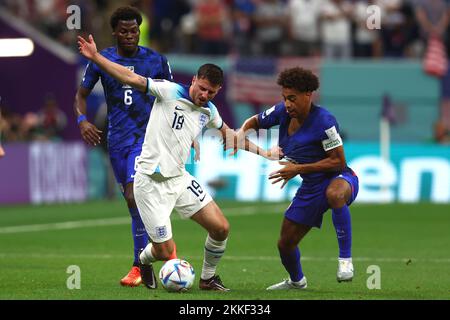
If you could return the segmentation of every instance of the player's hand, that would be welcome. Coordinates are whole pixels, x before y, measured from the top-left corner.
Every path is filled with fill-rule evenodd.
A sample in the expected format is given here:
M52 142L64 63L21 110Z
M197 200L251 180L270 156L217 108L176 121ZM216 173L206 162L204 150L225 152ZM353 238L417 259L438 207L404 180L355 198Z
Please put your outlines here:
M82 138L86 141L85 142L95 147L98 143L99 145L101 141L100 133L102 133L102 131L98 129L95 125L92 124L87 121L82 121L79 125L80 130Z
M4 157L5 156L5 152L2 146L0 146L0 158Z
M275 184L281 181L283 181L283 183L281 187L281 189L285 186L288 181L293 178L300 173L299 170L299 164L295 164L288 161L279 161L279 164L284 166L284 167L280 169L269 174L269 180L273 180L271 184Z
M191 147L194 148L195 153L194 157L194 161L197 162L201 161L200 160L200 145L197 140L194 140Z
M79 36L77 37L78 39L78 47L81 54L85 57L90 60L94 57L97 52L96 44L95 43L92 35L89 35L88 40L87 42L83 37Z
M263 154L264 157L269 160L280 160L284 155L284 154L281 147L277 146L275 146L270 149L271 150L265 151L265 154Z

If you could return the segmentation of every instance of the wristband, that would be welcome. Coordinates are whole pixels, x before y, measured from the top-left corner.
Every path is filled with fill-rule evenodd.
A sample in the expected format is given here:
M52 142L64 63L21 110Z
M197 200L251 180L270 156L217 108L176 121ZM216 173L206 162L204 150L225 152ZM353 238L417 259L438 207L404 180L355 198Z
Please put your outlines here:
M83 121L87 120L87 119L86 115L82 114L78 116L77 121L78 125Z

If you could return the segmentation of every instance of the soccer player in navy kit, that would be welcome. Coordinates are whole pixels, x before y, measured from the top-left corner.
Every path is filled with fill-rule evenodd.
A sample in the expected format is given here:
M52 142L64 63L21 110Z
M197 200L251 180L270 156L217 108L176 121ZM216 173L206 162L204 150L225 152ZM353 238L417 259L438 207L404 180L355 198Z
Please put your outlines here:
M119 282L124 286L139 286L142 281L140 273L138 259L139 251L145 248L149 240L134 199L133 186L135 171L135 163L140 154L149 117L155 98L123 84L111 77L90 61L87 67L80 86L76 95L74 107L82 137L89 144L94 146L100 143L100 131L86 119L86 99L99 79L101 79L108 109L108 135L107 140L111 164L117 181L120 185L132 219L132 231L134 243L134 260L132 270ZM126 67L134 72L148 77L172 80L171 70L166 58L153 50L138 45L140 32L139 27L142 21L140 13L133 7L128 6L118 8L111 16L110 23L118 45L104 49L101 54L109 59ZM172 258L177 256L174 250Z
M282 264L291 277L266 289L271 290L301 289L307 287L307 281L301 269L299 243L312 227L321 228L323 215L328 209L332 208L332 219L336 230L339 246L337 281L350 281L353 276L353 267L351 255L351 222L349 206L355 199L358 192L358 179L355 173L347 166L338 124L335 118L329 111L312 103L312 93L319 88L319 80L311 71L296 67L282 71L277 82L282 88L283 101L262 113L254 116L245 121L238 135L245 135L245 131L252 129L257 130L261 128L267 129L279 125L279 146L285 158L279 163L285 166L269 175L274 183L283 182L282 187L291 179L300 173L303 181L292 202L286 211L282 224L278 247Z

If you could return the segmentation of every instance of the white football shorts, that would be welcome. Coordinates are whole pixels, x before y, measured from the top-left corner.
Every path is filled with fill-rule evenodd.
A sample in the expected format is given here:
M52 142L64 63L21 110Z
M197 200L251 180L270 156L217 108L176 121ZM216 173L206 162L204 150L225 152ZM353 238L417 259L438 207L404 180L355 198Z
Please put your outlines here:
M203 189L193 176L186 172L181 176L166 178L157 173L150 176L136 171L134 182L134 194L136 203L141 217L147 232L153 242L160 243L164 242L172 238L172 230L170 218L171 214L174 208L183 219L189 218L212 201L212 197Z

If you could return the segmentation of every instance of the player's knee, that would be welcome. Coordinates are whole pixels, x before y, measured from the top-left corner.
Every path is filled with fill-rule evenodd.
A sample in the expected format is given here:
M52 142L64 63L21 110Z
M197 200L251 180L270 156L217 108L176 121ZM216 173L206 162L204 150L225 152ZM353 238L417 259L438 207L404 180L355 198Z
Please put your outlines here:
M284 237L281 237L278 241L278 248L280 252L285 253L292 252L290 251L294 250L297 245L288 239Z
M327 200L331 208L339 208L345 205L345 192L336 188L328 188L326 194Z
M214 229L209 232L212 238L218 241L222 241L228 238L228 237L230 226L227 220L225 219L222 220L220 224L217 225Z

